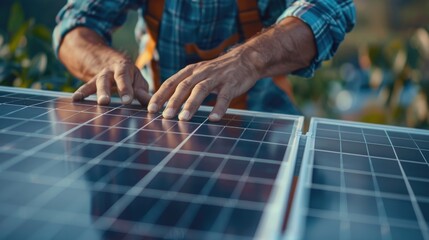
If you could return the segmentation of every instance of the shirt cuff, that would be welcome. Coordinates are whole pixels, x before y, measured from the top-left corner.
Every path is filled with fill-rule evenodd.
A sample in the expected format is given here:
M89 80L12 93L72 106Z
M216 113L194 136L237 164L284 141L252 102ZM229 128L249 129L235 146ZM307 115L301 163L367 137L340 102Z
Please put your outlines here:
M334 41L332 37L326 22L324 18L324 13L320 12L315 4L302 1L303 2L298 1L291 6L278 18L277 23L287 17L294 17L298 18L308 25L313 32L315 39L317 50L317 54L316 56L308 67L292 72L292 74L297 75L303 77L312 77L316 69L321 65L322 61L327 60L332 57L331 49L333 45Z

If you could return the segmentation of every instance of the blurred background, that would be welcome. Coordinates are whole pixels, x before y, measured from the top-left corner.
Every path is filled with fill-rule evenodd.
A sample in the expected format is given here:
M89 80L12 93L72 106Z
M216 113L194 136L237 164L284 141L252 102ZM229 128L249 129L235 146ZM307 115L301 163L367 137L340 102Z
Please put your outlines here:
M324 63L313 78L309 79L290 77L294 89L296 101L306 117L322 117L429 129L429 1L413 0L355 0L357 11L357 24L352 33L348 34L333 60ZM55 16L61 7L65 4L66 0L0 0L0 85L73 92L79 84L55 58L51 45L51 33L55 25ZM126 25L115 33L113 42L115 47L128 52L131 56L136 57L137 45L134 40L134 27L136 20L136 12L130 12Z

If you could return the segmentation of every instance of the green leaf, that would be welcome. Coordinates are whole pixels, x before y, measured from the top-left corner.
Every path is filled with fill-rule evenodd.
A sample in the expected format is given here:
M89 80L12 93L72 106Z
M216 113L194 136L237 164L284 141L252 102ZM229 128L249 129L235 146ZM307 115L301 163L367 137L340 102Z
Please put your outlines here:
M24 12L20 3L19 2L15 2L12 6L10 11L10 15L8 21L8 30L10 34L11 34L17 31L25 21Z
M50 31L47 27L43 25L38 24L33 27L32 32L34 36L39 38L49 43L51 43L51 35Z
M23 23L15 33L12 37L11 40L9 44L9 49L11 53L15 52L18 47L23 39L24 39L25 35L33 21L32 20L28 20L28 21Z
M372 44L368 46L368 55L370 59L372 64L375 66L383 68L390 68L389 63L386 58L386 54L382 45L380 44Z

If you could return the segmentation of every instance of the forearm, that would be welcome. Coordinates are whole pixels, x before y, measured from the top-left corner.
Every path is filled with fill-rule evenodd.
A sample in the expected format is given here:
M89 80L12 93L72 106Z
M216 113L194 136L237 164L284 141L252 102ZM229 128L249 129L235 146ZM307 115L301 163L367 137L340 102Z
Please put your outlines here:
M59 49L59 58L61 61L73 75L85 82L87 82L100 72L107 66L123 61L130 61L128 57L112 48L105 43L104 39L99 36L96 32L84 27L77 27L68 33L64 38Z
M256 80L264 77L275 76L283 74L288 74L292 72L309 66L317 53L316 45L312 31L307 25L298 18L288 17L283 20L276 25L233 50L237 54L241 55L240 59L254 72L253 76Z

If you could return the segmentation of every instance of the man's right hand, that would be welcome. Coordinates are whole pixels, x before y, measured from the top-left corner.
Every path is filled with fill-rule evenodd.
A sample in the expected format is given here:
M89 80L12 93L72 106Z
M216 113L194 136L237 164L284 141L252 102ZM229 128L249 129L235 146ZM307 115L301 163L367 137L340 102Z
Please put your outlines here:
M85 82L73 95L73 100L78 101L83 99L92 94L96 94L98 104L104 105L110 103L112 92L117 91L121 99L123 104L129 104L136 98L142 105L146 105L150 98L148 91L148 84L142 76L139 70L128 57L112 48L105 43L104 39L95 32L85 27L78 27L67 33L60 46L59 53L59 58L72 74Z
M147 104L151 96L148 93L148 84L142 76L139 70L133 63L128 60L124 60L113 64L104 68L89 81L80 87L73 95L73 100L78 101L82 100L88 96L93 94L97 94L97 103L101 105L106 105L110 103L112 90L116 90L121 98L123 104L127 104L131 103L133 99L136 99L143 105Z

